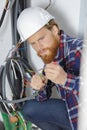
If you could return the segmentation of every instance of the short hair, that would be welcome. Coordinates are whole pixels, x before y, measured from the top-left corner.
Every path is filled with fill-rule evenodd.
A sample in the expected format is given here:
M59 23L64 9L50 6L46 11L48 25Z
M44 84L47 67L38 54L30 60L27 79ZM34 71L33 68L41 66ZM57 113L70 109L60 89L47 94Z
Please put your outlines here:
M54 19L52 19L43 27L45 27L50 30L51 30L54 25L59 29L59 27L57 23L56 23Z

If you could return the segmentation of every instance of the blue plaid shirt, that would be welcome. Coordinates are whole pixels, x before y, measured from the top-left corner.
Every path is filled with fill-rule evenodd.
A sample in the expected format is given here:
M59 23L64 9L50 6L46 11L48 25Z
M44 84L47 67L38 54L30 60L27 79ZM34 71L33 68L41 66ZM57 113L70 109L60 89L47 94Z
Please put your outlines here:
M71 124L72 130L77 130L77 126L78 112L78 105L79 87L79 83L80 75L79 77L80 67L80 61L81 57L82 45L83 41L80 39L73 38L68 35L65 34L63 30L61 30L60 40L60 44L57 55L56 56L54 60L56 62L62 66L63 68L67 73L67 79L64 85L62 85L56 84L56 86L60 92L60 93L62 100L64 100L66 104L67 110L69 117L70 122ZM54 87L54 82L52 86L52 83L48 82L48 83L44 91L40 91L38 92L38 96L36 96L37 100L42 101L48 99L51 95L51 89L53 85Z

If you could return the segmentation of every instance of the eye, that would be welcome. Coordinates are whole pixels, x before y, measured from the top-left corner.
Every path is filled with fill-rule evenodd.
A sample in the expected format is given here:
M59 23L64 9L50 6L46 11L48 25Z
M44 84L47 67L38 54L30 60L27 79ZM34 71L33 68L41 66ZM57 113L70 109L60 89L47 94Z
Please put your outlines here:
M39 38L39 41L41 41L46 37L44 36L43 36Z
M34 45L35 45L35 42L32 42L29 44Z

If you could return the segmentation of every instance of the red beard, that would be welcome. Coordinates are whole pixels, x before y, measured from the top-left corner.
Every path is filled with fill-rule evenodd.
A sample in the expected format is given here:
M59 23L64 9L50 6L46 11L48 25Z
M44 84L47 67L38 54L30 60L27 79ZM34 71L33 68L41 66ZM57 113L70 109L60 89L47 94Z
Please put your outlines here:
M57 54L58 47L58 43L57 42L57 46L52 46L48 48L43 49L43 50L38 52L37 54L40 58L41 56L41 58L45 64L51 63L54 59ZM44 54L40 52L43 52L41 51L46 52L48 53L44 53Z

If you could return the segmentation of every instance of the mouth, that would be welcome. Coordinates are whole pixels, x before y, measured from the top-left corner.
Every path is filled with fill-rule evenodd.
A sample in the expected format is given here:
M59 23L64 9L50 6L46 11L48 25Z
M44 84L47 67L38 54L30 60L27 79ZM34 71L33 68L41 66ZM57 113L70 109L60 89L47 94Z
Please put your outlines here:
M46 48L45 50L41 50L38 52L38 56L42 56L46 55L47 51Z

